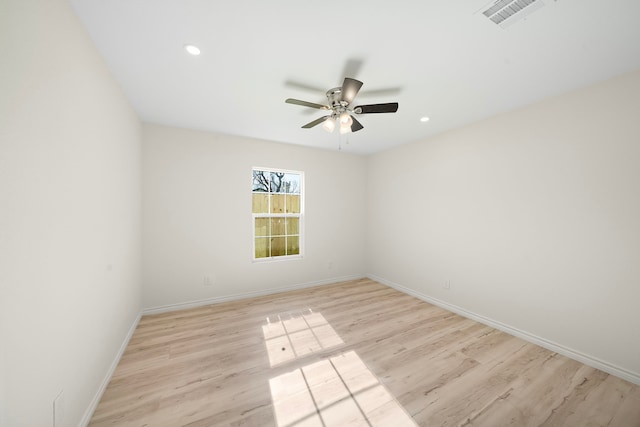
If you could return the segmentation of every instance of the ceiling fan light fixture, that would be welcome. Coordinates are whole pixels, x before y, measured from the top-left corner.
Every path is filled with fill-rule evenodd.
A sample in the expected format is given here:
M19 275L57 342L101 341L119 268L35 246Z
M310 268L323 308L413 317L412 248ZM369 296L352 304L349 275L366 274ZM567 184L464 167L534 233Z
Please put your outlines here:
M345 134L351 132L351 126L343 123L341 123L340 128L340 134Z
M343 126L347 126L350 128L353 122L353 121L350 114L347 112L342 112L340 115L340 121L341 127Z
M328 117L324 122L322 126L324 130L325 130L330 133L332 133L335 128L335 122L333 118L332 117Z
M201 51L200 50L197 46L189 44L185 44L187 45L184 45L184 49L190 54L194 56L200 55Z

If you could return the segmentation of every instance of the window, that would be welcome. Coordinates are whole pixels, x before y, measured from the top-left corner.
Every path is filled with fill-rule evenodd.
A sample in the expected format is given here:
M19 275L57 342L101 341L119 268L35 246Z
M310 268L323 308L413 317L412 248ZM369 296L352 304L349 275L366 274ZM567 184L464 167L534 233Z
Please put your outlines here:
M303 176L302 172L257 168L253 168L252 200L254 253L254 260L273 259L283 257L301 256L301 241L303 202L302 196Z

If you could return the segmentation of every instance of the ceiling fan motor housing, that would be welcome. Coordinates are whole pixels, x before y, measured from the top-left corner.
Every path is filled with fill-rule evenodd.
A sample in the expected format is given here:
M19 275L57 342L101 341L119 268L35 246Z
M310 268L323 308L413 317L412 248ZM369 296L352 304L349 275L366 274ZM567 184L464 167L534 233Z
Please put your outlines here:
M342 87L337 87L327 91L326 94L329 103L333 109L341 107L346 107L347 103L343 101L341 96L342 94Z

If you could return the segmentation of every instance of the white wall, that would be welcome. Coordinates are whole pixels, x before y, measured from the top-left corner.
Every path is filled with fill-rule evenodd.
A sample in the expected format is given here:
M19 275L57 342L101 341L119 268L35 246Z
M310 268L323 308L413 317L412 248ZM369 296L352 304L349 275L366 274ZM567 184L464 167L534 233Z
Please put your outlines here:
M52 427L52 401L64 390L64 421L57 426L77 426L83 418L141 308L140 269L140 123L65 0L3 0L0 4L0 325L1 394L0 425L7 427Z
M348 277L362 277L365 272L364 226L366 182L366 159L343 152L320 150L285 144L145 124L143 130L143 269L144 307L151 308L202 300L223 298L306 284L328 282ZM267 167L304 171L306 208L305 225L305 250L303 259L273 262L252 262L252 232L251 197L252 167ZM214 286L202 286L206 275L214 277Z
M372 156L368 165L368 270L371 275L509 326L603 362L640 381L639 303L640 299L640 71L601 84L561 96L420 142ZM442 289L444 281L451 280L450 290Z
M370 274L564 346L640 377L640 343L637 332L640 291L640 73L633 74L366 159L349 154L151 125L143 126L144 154L140 154L140 124L65 0L5 0L0 3L0 321L0 426L52 426L52 400L64 390L64 427L85 422L103 380L142 306L152 307L216 299ZM303 170L306 175L306 251L303 260L271 263L251 262L250 172L253 166ZM140 290L141 160L143 164L143 302ZM202 286L205 274L214 278L215 286ZM444 280L451 280L451 290L441 288Z

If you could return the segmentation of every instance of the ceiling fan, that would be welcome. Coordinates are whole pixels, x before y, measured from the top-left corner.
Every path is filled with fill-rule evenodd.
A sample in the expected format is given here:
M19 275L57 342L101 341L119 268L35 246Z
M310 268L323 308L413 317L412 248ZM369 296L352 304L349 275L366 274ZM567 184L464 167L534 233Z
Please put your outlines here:
M395 113L398 109L398 102L380 104L360 105L352 108L351 105L363 84L362 82L352 78L346 77L342 86L331 89L326 92L329 105L325 105L289 98L284 101L287 103L292 104L329 111L331 113L302 126L302 128L311 128L321 123L326 131L332 132L336 126L336 121L339 122L339 127L340 133L356 132L364 128L362 124L355 118L354 114L391 113Z

